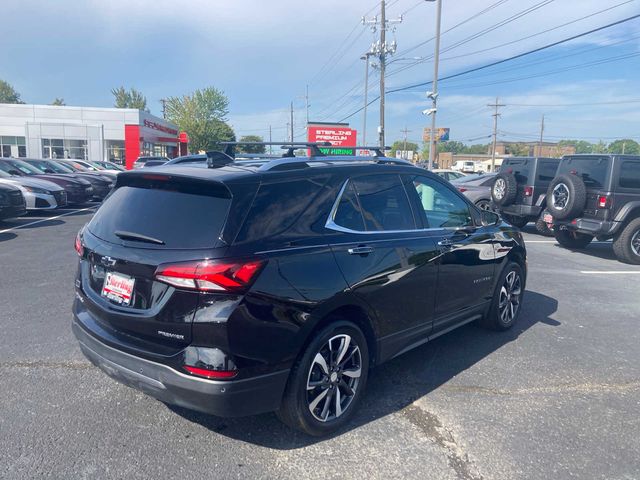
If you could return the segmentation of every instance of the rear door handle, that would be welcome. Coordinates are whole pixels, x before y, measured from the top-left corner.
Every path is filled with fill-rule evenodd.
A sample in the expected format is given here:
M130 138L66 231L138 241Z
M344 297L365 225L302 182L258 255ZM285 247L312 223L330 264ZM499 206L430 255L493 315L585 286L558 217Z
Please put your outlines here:
M352 255L365 255L373 252L374 251L373 247L367 246L360 246L356 247L348 248L347 252Z

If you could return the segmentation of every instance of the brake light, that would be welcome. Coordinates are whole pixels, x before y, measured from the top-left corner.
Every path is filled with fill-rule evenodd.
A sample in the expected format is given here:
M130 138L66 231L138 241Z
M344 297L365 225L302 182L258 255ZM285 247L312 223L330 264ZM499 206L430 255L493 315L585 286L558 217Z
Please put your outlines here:
M199 376L210 379L229 379L234 377L238 374L238 370L213 370L195 367L185 365L184 369L190 373Z
M458 190L462 193L466 192L468 189L464 187L458 187Z
M533 194L533 187L531 186L525 186L524 189L524 196L527 197L531 197Z
M74 247L79 257L82 257L84 253L84 249L80 236L80 235L79 231L75 239Z
M143 173L142 178L149 180L164 181L169 181L171 177L166 175L154 174L144 174Z
M606 195L600 195L598 198L598 208L604 209L612 207L611 206L610 197Z
M240 290L250 285L266 262L262 260L256 260L244 263L236 262L205 261L173 264L159 266L155 275L156 280L181 288L186 288L201 291L231 291Z

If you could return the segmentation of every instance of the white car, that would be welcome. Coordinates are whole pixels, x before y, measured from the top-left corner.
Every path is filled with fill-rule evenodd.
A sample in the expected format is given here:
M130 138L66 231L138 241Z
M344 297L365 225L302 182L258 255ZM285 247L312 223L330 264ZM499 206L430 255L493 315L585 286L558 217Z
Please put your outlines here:
M40 210L52 210L67 205L67 198L65 190L55 183L46 180L24 177L12 176L0 170L0 182L18 187L21 191L25 199L27 211Z
M459 171L443 169L433 169L431 171L441 177L448 181L452 181L466 176L467 175Z

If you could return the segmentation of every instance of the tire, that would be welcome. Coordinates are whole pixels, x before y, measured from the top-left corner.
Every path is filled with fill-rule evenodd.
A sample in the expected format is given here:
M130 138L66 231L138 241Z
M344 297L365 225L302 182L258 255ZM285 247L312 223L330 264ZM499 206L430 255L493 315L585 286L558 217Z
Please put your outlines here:
M614 240L613 245L614 252L619 261L626 263L637 265L640 265L640 218L636 218L631 220Z
M369 359L367 342L362 332L355 324L345 321L338 321L327 326L316 334L292 369L283 398L281 406L277 413L281 421L293 428L313 436L322 436L330 434L338 430L348 422L356 410L364 391L368 377ZM347 346L340 363L334 362L342 350L343 343L348 338L350 342ZM310 383L314 383L314 388L307 390ZM339 365L345 367L341 371ZM348 371L352 374L342 373Z
M493 212L494 210L490 200L483 199L478 201L474 204L481 210L483 210Z
M551 237L549 236L553 236L553 230L551 230L543 218L544 216L544 210L535 222L536 231L541 235Z
M555 178L551 183L548 189L546 201L547 209L555 219L562 220L569 220L577 217L583 212L586 202L587 194L586 187L583 180L578 176L570 174L563 174Z
M561 228L555 228L553 234L560 245L566 248L574 250L586 248L592 241L594 237L590 235L580 233Z
M480 322L483 327L494 330L503 331L512 327L516 322L519 316L525 289L525 279L522 268L516 262L511 262L505 268L501 274L495 289L492 302L488 313Z
M501 207L510 205L515 201L517 193L517 181L514 175L509 173L498 173L491 189L491 196L494 203L495 204Z
M529 218L526 217L514 216L506 214L502 214L503 218L509 223L514 226L520 229L521 229L526 226L529 222Z

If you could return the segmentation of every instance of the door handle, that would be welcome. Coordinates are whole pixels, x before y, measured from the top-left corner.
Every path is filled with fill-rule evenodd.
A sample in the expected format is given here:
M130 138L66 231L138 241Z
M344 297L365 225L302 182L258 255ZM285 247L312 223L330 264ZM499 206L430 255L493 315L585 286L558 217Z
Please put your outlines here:
M373 247L367 246L360 246L356 247L348 248L347 252L352 255L366 255L373 252L374 251Z

